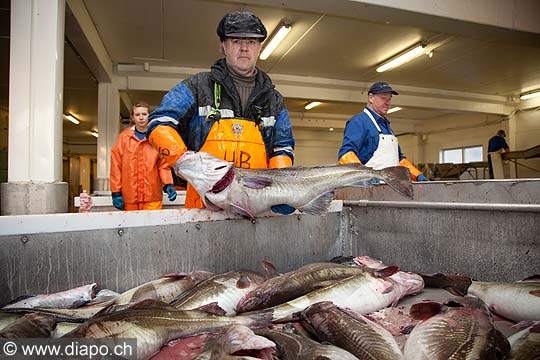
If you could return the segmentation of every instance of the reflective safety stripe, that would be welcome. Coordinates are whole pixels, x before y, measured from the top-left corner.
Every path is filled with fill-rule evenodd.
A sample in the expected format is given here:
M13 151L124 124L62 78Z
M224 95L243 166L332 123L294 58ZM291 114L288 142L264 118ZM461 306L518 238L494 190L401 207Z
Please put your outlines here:
M294 152L292 147L290 146L286 146L288 147L279 147L273 148L273 152L275 153L280 151L284 151L292 155L293 155Z
M162 123L167 123L172 122L176 127L179 123L178 121L171 117L163 116L165 117L161 117L153 119L149 124L149 126L150 128L150 124L155 123L153 122Z
M230 118L234 117L234 111L230 109L219 109L222 118ZM199 107L198 110L200 116L204 116L206 117L209 113L209 112L213 110L213 107L208 105L208 106L203 107Z
M230 162L234 162L237 167L251 169L268 168L265 146L259 127L254 121L233 118L223 119L214 123L207 136L206 141L199 151L203 151ZM193 187L188 183L185 204L185 208L204 207L204 204Z
M273 127L276 121L274 116L271 116L267 117L261 117L262 122L263 120L264 127Z

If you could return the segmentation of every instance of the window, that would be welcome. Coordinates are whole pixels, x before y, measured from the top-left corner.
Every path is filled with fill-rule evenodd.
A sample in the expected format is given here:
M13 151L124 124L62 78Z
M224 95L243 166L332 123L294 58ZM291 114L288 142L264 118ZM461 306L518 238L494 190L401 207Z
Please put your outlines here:
M443 149L440 151L439 160L440 163L465 163L481 161L483 160L483 148L480 144L479 146L466 147L460 148L447 149Z

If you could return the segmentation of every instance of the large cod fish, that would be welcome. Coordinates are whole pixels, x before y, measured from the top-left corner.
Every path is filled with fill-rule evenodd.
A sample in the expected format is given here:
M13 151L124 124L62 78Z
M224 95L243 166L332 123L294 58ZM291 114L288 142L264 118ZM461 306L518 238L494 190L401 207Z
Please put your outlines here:
M309 167L291 167L279 169L265 169L253 170L236 168L233 163L219 159L205 152L187 151L174 166L175 173L189 182L198 192L207 208L214 210L221 209L234 212L253 220L257 216L269 211L273 205L287 204L307 214L320 214L326 212L334 196L333 191L338 188L350 186L369 186L369 180L376 179L384 181L394 190L408 198L412 198L413 192L408 170L404 167L398 166L377 170L358 164L350 164Z
M465 297L460 299L451 299L443 304L432 302L419 303L412 306L410 312L411 316L422 321L412 330L405 345L404 352L405 360L443 360L454 359L467 360L490 359L504 359L510 350L510 345L505 337L495 327L486 304L481 300L475 297Z

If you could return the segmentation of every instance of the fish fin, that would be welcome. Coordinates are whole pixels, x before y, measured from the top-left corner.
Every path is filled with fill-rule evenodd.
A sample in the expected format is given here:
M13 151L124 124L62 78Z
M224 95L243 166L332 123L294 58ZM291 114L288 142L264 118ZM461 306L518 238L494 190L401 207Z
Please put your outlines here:
M327 192L315 198L303 206L297 209L307 214L316 215L321 214L326 212L329 208L330 204L334 198L334 193L333 191Z
M260 176L242 176L242 185L245 187L252 189L261 189L271 185L274 181L270 178L262 176L258 175Z
M540 289L536 289L538 290L533 290L529 291L530 294L536 297L540 297Z
M271 274L272 272L275 276L279 276L282 275L277 269L270 261L262 259L264 260L262 260L265 276L266 276L266 280L268 280L271 278Z
M245 275L242 275L238 280L236 283L236 288L243 289L244 289L248 288L251 284L252 282L249 276Z
M312 284L312 286L316 289L324 288L332 285L336 283L336 280L325 280L327 281L322 281Z
M273 319L273 310L269 309L264 310L236 315L235 319L248 319L248 324L242 323L252 329L257 328L262 328L270 326L273 322L272 317Z
M245 209L234 204L231 204L231 207L233 211L234 212L253 221L255 218L250 212Z
M413 319L418 320L425 320L442 312L443 306L442 304L435 302L430 301L428 302L418 303L411 306L409 314Z
M373 186L373 182L370 180L363 180L352 184L346 185L349 187L371 187Z
M156 288L151 284L144 284L135 291L129 301L135 303L141 302L141 301L149 299L155 299L158 297Z
M226 311L218 305L218 302L212 302L210 303L196 308L196 310L200 310L209 313L217 315L224 316L226 315Z
M372 273L374 277L380 278L384 278L389 277L395 274L400 271L400 270L399 266L388 266L381 269L374 270Z
M394 166L392 167L388 167L381 170L382 180L384 180L391 188L405 197L411 199L413 198L413 189L410 177L408 168L401 166Z
M190 274L183 272L181 273L171 273L163 275L159 278L166 278L181 279L185 278Z
M540 281L540 276L539 274L535 274L535 275L530 276L520 281L527 282L536 282Z
M439 288L444 289L453 294L457 296L465 296L467 293L469 287L472 283L472 279L469 277L461 275L447 275L440 273L426 274L422 273L418 273L419 277L420 275L424 281L426 287Z

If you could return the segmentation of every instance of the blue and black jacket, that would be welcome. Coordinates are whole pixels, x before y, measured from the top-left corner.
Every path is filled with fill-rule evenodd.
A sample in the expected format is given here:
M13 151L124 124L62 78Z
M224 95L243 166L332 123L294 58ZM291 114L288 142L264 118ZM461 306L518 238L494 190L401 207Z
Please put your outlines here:
M254 88L247 102L246 107L242 108L240 96L229 73L224 59L220 59L211 68L211 72L203 72L193 75L174 86L163 98L161 105L150 114L147 134L148 138L155 127L166 125L171 126L178 131L189 150L198 151L203 145L213 124L219 119L206 116L216 108L216 102L214 96L216 82L220 87L220 101L219 112L223 118L228 117L245 118L256 122L260 127L268 159L282 155L287 156L294 160L294 142L289 114L284 105L283 97L275 88L267 74L258 69Z

